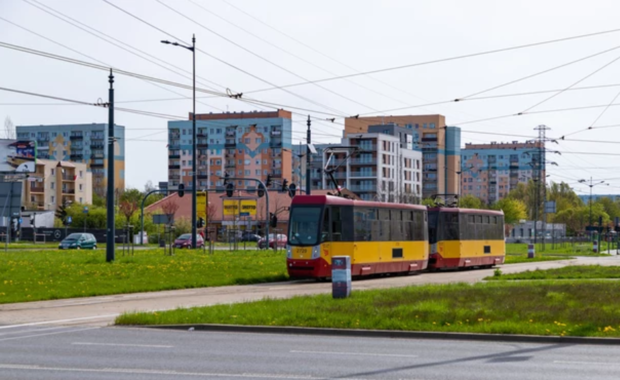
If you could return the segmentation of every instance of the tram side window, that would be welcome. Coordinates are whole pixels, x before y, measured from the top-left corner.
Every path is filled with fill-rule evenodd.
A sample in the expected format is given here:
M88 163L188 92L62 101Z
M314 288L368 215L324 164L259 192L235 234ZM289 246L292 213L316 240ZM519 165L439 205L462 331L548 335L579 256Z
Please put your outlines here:
M374 211L370 209L364 208L355 208L353 212L354 214L354 221L355 241L371 241L372 231L372 226L374 218Z
M436 225L436 216L432 218L429 218L429 225L425 228L425 223L426 216L424 211L413 211L414 222L412 226L413 230L413 239L417 241L425 240L429 232L428 226L430 226L432 219ZM435 227L432 231L436 231ZM436 240L436 233L435 238Z
M400 210L390 210L391 218L389 224L391 225L390 232L390 241L400 241L404 240L403 228L402 211Z
M325 208L323 216L323 221L321 225L321 242L331 241L330 234L330 208Z
M459 214L450 212L451 213L444 213L443 216L443 240L459 240L459 227L458 218Z
M342 234L341 237L341 241L354 241L354 226L353 207L347 206L339 207Z
M411 241L414 240L414 234L413 230L414 226L413 221L413 211L406 210L408 211L402 211L402 215L403 221L402 220L403 232L403 239L407 241Z
M341 212L341 208L336 206L337 207L330 207L331 213L331 225L332 241L342 241L342 225Z

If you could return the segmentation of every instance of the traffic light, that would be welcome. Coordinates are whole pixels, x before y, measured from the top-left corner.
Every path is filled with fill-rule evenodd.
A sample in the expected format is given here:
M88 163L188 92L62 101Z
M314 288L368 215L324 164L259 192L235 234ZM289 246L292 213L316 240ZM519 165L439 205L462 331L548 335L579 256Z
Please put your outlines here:
M292 199L295 195L297 190L297 186L293 183L289 185L288 190L289 195Z
M233 183L230 183L226 184L226 196L228 197L232 197L234 192L234 185Z
M270 213L270 225L272 228L276 228L277 227L277 223L278 221L277 217L274 213Z
M225 173L224 181L223 185L227 187L229 179L229 174L227 173Z
M31 227L35 228L35 215L33 212L30 216L30 223Z
M271 175L267 175L267 179L265 184L267 188L270 188L272 186L272 182Z
M12 227L13 231L17 231L18 229L18 220L17 218L13 218L12 221Z
M266 190L263 184L261 183L260 183L257 190L257 196L260 198L264 196Z
M287 191L288 187L288 181L287 179L283 179L282 184L281 192L282 191L283 192Z
M203 228L205 226L205 222L204 218L200 217L197 222L197 228Z
M179 197L183 197L184 195L184 191L185 187L182 183L178 185L178 195Z

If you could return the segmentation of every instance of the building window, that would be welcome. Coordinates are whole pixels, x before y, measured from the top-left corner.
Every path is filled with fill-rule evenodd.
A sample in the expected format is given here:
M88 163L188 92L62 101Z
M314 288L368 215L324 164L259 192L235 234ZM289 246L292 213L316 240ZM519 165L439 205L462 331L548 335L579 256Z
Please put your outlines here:
M51 182L50 184L50 188L53 189L55 188L55 182Z
M55 170L53 167L51 170L51 175L54 175L55 174Z
M55 198L56 197L52 196L49 198L51 199L51 203L55 203Z
M83 189L83 185L81 184L79 184L79 190L82 191Z

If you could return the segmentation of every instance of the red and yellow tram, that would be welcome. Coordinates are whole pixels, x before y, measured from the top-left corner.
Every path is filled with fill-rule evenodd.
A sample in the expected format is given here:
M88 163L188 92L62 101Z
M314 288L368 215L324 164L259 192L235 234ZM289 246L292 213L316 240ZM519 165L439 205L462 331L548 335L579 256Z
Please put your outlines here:
M331 276L331 256L351 256L352 276L365 276L385 273L414 272L426 269L429 256L428 229L427 225L428 219L426 206L352 200L335 196L300 196L293 197L290 213L287 254L287 265L289 276L293 278L326 278Z
M417 272L427 269L437 270L441 269L475 267L488 267L503 263L505 258L504 217L501 211L438 207L427 209L425 206L352 200L336 196L300 196L293 197L290 211L287 253L287 267L290 278L327 278L331 276L331 257L336 256L351 256L352 276L367 276L380 274Z

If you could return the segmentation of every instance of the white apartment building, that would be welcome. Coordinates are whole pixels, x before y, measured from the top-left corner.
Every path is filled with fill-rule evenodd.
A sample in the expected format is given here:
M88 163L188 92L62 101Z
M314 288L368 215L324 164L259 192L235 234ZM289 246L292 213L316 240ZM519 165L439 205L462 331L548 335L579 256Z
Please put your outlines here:
M333 169L333 175L337 184L359 195L362 199L386 202L420 203L422 195L422 152L413 149L412 137L408 134L365 133L347 136L341 140L341 147L358 147L357 153L346 159L352 149L336 147L322 151L322 167ZM334 188L329 175L322 173L321 184L323 189Z

